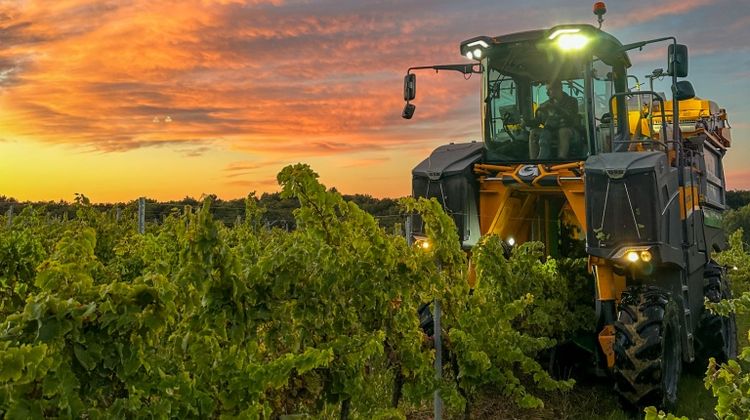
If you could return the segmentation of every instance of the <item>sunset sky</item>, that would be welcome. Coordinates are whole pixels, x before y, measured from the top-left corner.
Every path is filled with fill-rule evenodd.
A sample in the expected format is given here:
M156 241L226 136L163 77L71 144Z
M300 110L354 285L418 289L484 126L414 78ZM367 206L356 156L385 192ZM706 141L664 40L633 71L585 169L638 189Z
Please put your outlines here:
M410 169L440 144L480 139L478 77L466 81L457 73L420 73L414 120L401 120L403 75L409 66L464 62L458 51L460 41L478 35L495 35L568 23L595 23L590 1L399 1L231 0L171 1L0 0L0 194L23 200L70 200L80 191L96 202L129 201L141 195L163 200L213 193L223 198L238 198L252 191L277 191L275 176L286 163L308 162L327 185L346 193L362 193L377 196L402 196L410 193ZM744 0L609 1L604 28L626 43L674 34L690 48L690 77L698 96L714 100L728 111L735 141L725 161L730 188L750 188L750 1ZM666 67L666 44L659 44L631 54L635 75L642 77L656 67Z

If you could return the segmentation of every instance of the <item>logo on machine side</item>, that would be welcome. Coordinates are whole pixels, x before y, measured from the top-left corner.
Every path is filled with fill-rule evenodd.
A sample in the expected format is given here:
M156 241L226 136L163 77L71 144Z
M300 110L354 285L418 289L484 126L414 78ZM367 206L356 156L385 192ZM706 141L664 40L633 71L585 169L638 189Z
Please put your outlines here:
M539 168L535 165L523 165L518 171L518 177L525 181L530 182L537 178L540 174Z
M627 170L623 169L606 169L606 173L610 179L619 179L623 178Z

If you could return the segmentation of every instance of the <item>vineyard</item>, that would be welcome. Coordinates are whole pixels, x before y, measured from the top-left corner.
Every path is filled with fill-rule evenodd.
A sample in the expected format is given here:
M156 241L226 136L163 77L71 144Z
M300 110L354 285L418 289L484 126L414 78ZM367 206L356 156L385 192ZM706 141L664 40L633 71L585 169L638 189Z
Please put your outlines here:
M373 217L318 182L316 174L304 164L285 168L278 177L283 197L298 199L294 231L267 228L261 222L264 210L252 195L246 201L245 218L231 227L212 219L209 199L198 208L177 208L159 224L148 224L145 234L138 234L135 219L97 210L81 198L74 218L50 219L42 209L27 208L0 231L0 416L10 419L53 417L70 418L278 418L288 416L336 418L402 418L430 407L434 390L439 390L449 413L469 413L473 403L488 391L520 408L543 408L540 393L570 391L575 382L552 378L545 363L555 345L594 327L592 281L586 272L586 259L547 260L539 243L526 243L509 251L497 237L487 237L473 251L477 287L469 290L467 255L461 250L453 223L436 201L405 199L402 210L422 216L431 246L410 246L404 238L381 227ZM728 418L743 418L750 410L745 399L750 382L740 363L710 366L705 386L718 396L717 413ZM441 377L434 374L435 350L420 306L441 302L445 368ZM737 290L747 289L750 265L738 233L721 263L739 267L733 273ZM750 299L746 296L718 305L717 311L748 311ZM750 349L740 359L750 361Z

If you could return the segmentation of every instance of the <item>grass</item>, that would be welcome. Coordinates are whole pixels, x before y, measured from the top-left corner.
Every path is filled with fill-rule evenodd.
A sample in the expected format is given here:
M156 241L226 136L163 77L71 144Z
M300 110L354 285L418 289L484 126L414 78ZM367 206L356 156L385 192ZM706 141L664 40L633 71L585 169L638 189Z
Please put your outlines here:
M608 379L585 378L580 380L572 391L566 393L552 392L539 395L544 401L544 408L532 410L519 409L506 398L488 391L482 394L472 406L471 419L498 419L509 420L514 419L547 420L583 419L600 420L621 420L636 419L642 416L640 412L624 410ZM679 387L679 396L676 415L687 416L692 419L714 419L713 411L716 401L704 387L702 377L692 373L684 372ZM428 419L433 417L431 407L425 407L408 415L409 419ZM462 413L447 411L444 419L463 419Z
M622 420L640 417L640 413L623 409L610 381L607 378L589 382L580 382L574 390L566 394L549 395L545 397L545 407L536 417L532 412L522 413L514 418L565 419L583 419ZM686 374L681 378L677 415L686 415L692 418L712 418L715 401L708 391L703 387L702 378L690 374ZM498 413L497 419L508 418L505 413ZM473 418L491 418L484 416L477 416Z

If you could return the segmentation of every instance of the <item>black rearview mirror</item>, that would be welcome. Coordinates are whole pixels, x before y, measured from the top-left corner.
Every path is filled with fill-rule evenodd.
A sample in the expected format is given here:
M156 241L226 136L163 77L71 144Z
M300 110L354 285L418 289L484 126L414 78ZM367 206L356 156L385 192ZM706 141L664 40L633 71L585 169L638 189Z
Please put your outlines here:
M673 89L673 93L674 99L679 101L691 99L695 97L695 93L692 84L688 81L679 81Z
M668 70L669 74L676 75L676 77L688 77L688 50L686 45L682 44L670 44L668 48Z
M402 112L402 118L407 119L411 119L414 113L415 109L415 105L408 103L407 102Z
M404 78L404 100L408 102L415 99L416 93L416 75L412 73L408 73Z

